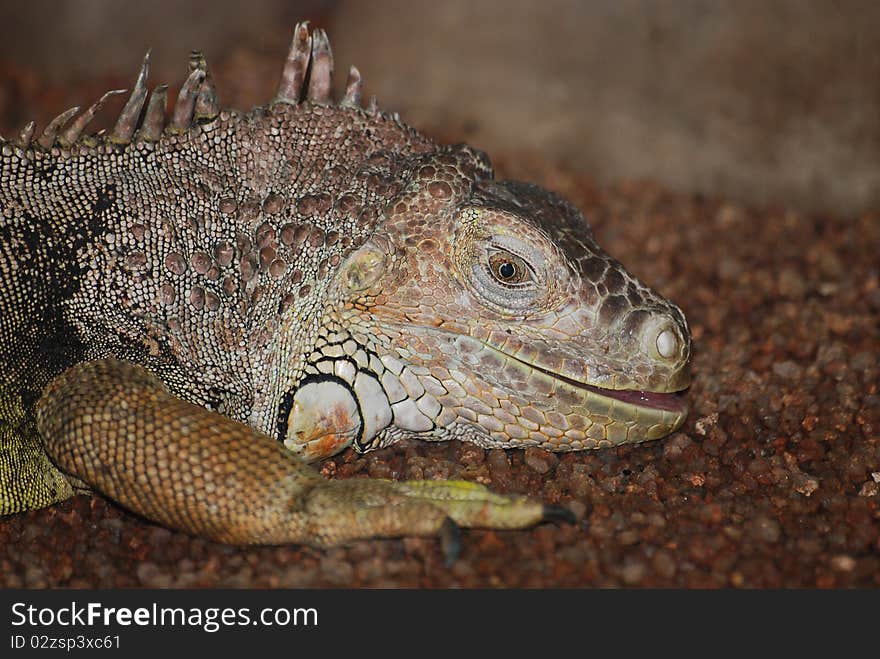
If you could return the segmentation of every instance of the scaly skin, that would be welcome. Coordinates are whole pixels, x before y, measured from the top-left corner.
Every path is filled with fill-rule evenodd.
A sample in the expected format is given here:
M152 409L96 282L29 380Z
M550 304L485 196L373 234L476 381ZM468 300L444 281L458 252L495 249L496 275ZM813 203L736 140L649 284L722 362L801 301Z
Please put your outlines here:
M521 528L561 512L522 497L505 497L465 482L327 481L306 464L351 446L365 452L407 436L436 440L458 438L493 447L539 446L559 452L658 438L681 426L687 410L676 394L689 383L690 336L681 310L640 284L596 244L581 214L563 199L536 186L494 179L488 158L465 145L442 147L387 115L360 107L360 74L352 68L344 100L330 102L332 57L323 31L296 28L275 101L248 114L220 110L204 59L196 52L167 126L164 85L147 94L147 61L113 131L99 138L84 130L103 100L83 113L65 112L36 138L31 124L13 141L0 145L0 514L48 505L81 490L94 490L159 523L224 542L333 544L359 537L449 533L452 525Z

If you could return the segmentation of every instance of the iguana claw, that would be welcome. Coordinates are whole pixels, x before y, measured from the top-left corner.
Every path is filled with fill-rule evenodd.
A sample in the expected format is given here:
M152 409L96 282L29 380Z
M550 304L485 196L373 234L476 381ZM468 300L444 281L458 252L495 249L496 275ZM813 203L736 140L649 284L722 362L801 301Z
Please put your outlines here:
M562 506L548 504L543 506L542 513L542 521L572 524L572 525L577 523L577 519L574 513L570 510Z
M442 526L438 534L442 551L444 556L444 565L448 568L452 567L457 560L460 554L462 546L462 537L460 528L452 519L447 517Z

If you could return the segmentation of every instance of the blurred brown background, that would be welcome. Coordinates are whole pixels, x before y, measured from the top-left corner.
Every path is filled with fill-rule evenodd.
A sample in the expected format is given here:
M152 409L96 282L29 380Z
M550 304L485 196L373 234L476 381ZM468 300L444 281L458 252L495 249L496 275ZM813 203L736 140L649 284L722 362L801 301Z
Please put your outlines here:
M385 109L397 110L418 128L447 131L491 152L539 153L604 181L650 178L678 191L716 195L756 206L781 205L804 211L854 215L880 205L880 3L869 0L744 0L734 3L717 0L546 0L344 1L322 0L202 1L39 0L24 2L4 0L0 5L0 123L8 132L39 112L48 114L91 99L69 97L72 81L85 80L128 85L146 48L153 47L154 80L180 81L190 48L204 49L217 70L224 103L247 106L263 103L271 92L264 81L273 78L295 20L306 17L329 29L340 71L355 62ZM46 91L50 83L66 91L54 95Z

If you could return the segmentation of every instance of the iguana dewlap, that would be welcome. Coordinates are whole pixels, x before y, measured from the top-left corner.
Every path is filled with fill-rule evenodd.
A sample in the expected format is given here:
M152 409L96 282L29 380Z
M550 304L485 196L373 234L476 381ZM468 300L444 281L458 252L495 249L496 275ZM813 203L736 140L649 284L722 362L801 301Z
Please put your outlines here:
M0 147L0 514L46 506L88 488L162 524L226 542L331 544L358 537L432 534L451 524L515 529L540 521L551 509L524 497L499 496L468 482L327 481L306 463L350 447L367 452L408 436L433 440L460 439L495 448L538 446L555 451L589 449L662 437L682 425L687 409L677 394L689 384L690 337L682 311L641 284L598 246L581 214L561 197L529 184L495 180L487 156L464 145L440 146L370 104L362 109L360 74L352 67L343 100L330 100L333 63L326 35L298 24L274 102L245 114L220 109L210 75L198 52L167 122L165 85L147 91L147 60L115 127L107 134L87 135L87 125L106 97L84 112L67 111L36 136L32 124Z

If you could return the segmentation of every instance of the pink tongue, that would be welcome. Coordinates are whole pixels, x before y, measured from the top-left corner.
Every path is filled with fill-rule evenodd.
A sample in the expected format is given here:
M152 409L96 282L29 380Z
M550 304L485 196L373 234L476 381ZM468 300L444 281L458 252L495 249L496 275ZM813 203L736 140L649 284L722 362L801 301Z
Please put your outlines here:
M631 404L672 411L677 411L681 410L683 403L679 394L673 393L661 393L631 390L613 390L595 387L596 392L604 396L613 398Z

